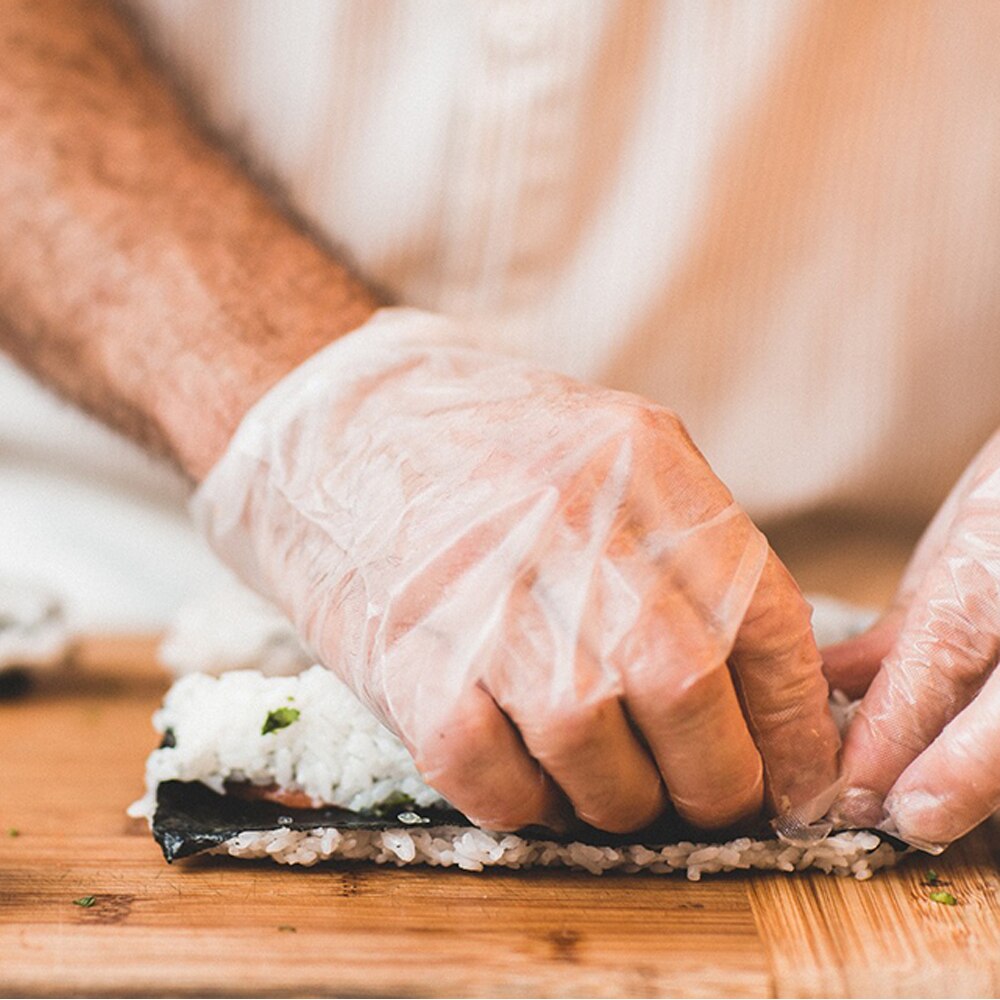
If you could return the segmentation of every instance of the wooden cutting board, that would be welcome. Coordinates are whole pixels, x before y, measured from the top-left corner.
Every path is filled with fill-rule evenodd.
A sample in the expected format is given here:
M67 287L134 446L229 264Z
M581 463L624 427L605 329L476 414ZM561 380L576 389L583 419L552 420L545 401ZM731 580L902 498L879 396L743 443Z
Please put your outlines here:
M143 759L156 740L148 720L167 685L154 665L152 639L120 639L85 642L75 672L44 684L23 700L0 704L0 995L250 995L841 996L996 996L1000 991L1000 871L984 832L968 838L931 863L923 857L862 884L827 876L732 875L691 883L682 877L490 872L478 875L442 870L323 866L307 870L213 860L166 865L143 825L127 819L123 810L142 790ZM956 908L933 903L923 881L930 863L959 900ZM86 895L96 899L89 909L72 904Z

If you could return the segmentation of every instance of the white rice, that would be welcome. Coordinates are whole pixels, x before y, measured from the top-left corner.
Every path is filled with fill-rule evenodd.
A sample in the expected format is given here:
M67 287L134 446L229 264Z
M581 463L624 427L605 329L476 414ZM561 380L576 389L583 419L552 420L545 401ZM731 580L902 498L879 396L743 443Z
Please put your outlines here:
M175 682L153 720L158 732L172 731L176 745L153 751L146 767L147 796L130 811L150 817L155 807L155 789L159 783L171 780L202 783L223 795L226 782L246 782L260 786L276 785L287 791L303 793L315 802L358 811L371 810L393 796L405 795L420 807L445 804L439 794L423 782L409 754L397 737L384 728L341 681L320 665L293 677L267 677L256 671L233 671L217 677L193 673ZM265 734L261 731L270 712L284 708L297 709L300 716L286 727Z
M414 829L402 827L382 831L323 829L297 831L283 828L241 833L207 852L251 859L268 858L283 864L310 866L329 860L370 862L400 866L419 864L479 871L489 867L513 868L556 867L584 870L598 876L609 869L629 873L644 871L659 874L683 872L695 882L704 874L751 869L791 873L811 869L865 881L878 869L894 864L903 854L868 831L841 832L807 848L774 840L736 839L724 844L681 842L662 846L624 845L616 847L526 839L516 835L496 833L474 828L445 826Z
M0 671L28 668L33 671L58 667L65 662L70 643L70 638L61 603L51 592L28 581L16 580L0 580Z

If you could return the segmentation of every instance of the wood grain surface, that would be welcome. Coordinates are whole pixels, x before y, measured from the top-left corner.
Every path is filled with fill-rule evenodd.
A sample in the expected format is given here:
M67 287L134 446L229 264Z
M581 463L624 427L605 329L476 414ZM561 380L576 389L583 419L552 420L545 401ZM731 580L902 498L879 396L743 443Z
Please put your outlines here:
M681 877L454 871L323 866L308 870L208 859L167 866L143 826L127 819L123 809L141 792L143 760L156 739L148 721L167 684L153 663L153 640L120 638L86 641L71 674L45 682L20 701L0 704L0 993L10 996L155 995L932 996L994 996L1000 993L1000 868L982 831L931 862L960 902L954 909L929 901L924 857L863 884L825 876L732 875L691 883ZM796 552L790 543L787 559L811 587L881 602L890 592L906 548L883 541L850 549L854 542ZM96 897L89 909L72 904L85 895ZM844 551L856 553L843 572Z

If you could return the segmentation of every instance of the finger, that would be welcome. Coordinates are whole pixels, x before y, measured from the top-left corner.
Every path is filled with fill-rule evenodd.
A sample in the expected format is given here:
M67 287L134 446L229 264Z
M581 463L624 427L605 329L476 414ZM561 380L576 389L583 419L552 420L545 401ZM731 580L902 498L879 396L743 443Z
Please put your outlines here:
M894 607L863 633L841 642L824 647L820 652L823 660L823 670L830 687L841 690L850 698L862 697L896 642L905 619L905 608Z
M828 690L811 627L811 610L788 571L774 553L770 551L761 577L735 641L730 661L743 700L744 710L764 764L769 804L779 815L813 800L831 787L836 778L840 737L828 706Z
M554 709L547 708L544 703L504 705L516 724L529 751L558 785L571 803L578 818L600 829L623 833L649 826L666 808L666 795L655 763L634 734L617 698L602 698L594 702L586 699Z
M978 461L973 461L969 466L923 533L909 561L889 610L865 632L844 642L831 645L822 649L824 668L831 687L839 689L853 699L863 695L894 645L905 620L906 612L922 582L940 558L954 527L967 491L973 485L977 472ZM999 439L987 445L983 455L1000 443Z
M747 726L726 663L709 659L718 655L716 637L705 634L702 618L685 599L683 593L669 588L660 595L654 614L622 648L626 709L651 749L670 797L679 813L692 824L708 829L726 827L759 814L763 803L763 765Z
M484 684L516 726L528 750L563 791L579 819L601 829L619 833L639 829L652 823L666 807L666 796L655 762L636 736L620 704L621 679L616 669L603 669L588 650L586 637L605 602L596 594L598 609L591 608L586 572L551 573L555 555L538 572L525 579L511 597L504 645Z
M997 742L997 721L1000 717L1000 672L994 671L977 697L947 725L940 735L903 773L886 798L887 828L908 843L936 853L1000 809L1000 747Z
M637 536L635 551L615 551L615 558L640 593L649 594L638 614L637 623L612 651L603 650L603 659L616 663L625 681L625 708L651 750L677 811L689 822L705 828L724 828L759 814L763 801L763 773L761 761L747 726L726 661L766 561L767 545L761 533L718 485L706 463L695 450L695 468L686 470L689 482L702 485L685 493L689 517L682 526L665 523L662 505L650 500L677 493L677 465L654 453L647 465L665 480L651 496L635 496L633 507L640 523L653 527Z
M534 824L561 830L565 825L565 812L561 797L536 761L531 758L511 723L486 692L477 687L469 690L459 703L447 724L441 726L414 754L416 764L426 781L475 824L492 830L517 830Z
M995 665L1000 629L1000 606L997 568L985 563L980 552L946 549L914 596L899 639L870 688L846 734L842 768L847 786L831 812L837 821L858 826L876 825L881 819L883 799L903 772L972 699Z
M928 574L938 562L964 515L964 508L969 491L975 488L977 479L982 478L983 470L1000 468L1000 432L987 442L965 470L922 534L907 565L893 603L894 607L906 608Z

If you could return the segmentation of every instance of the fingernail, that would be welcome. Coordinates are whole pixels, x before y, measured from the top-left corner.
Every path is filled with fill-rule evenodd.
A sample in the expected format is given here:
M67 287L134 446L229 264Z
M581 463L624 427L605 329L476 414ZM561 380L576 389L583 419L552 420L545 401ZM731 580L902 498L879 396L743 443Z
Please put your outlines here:
M848 826L861 828L877 826L885 817L882 796L872 790L858 787L849 787L842 792L830 809L829 816L836 826Z
M832 831L833 823L827 819L832 804L837 798L841 788L841 783L838 779L818 793L794 806L786 797L779 804L778 814L770 823L780 840L800 846L810 846L824 839Z
M940 798L924 792L913 791L888 796L885 803L886 818L881 828L908 844L929 853L940 854L949 843L965 832L955 829L951 816Z

